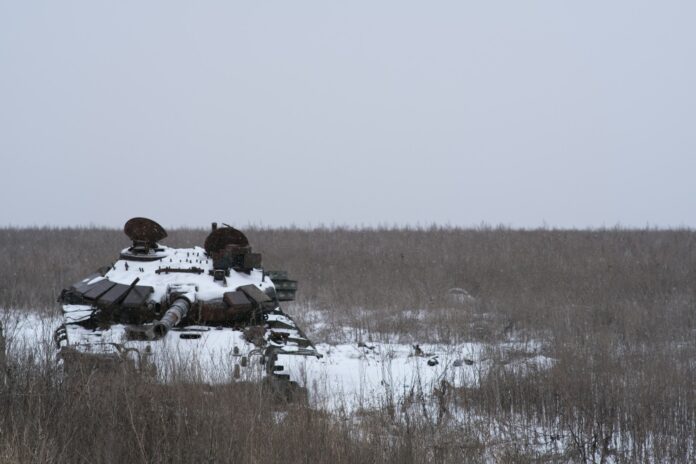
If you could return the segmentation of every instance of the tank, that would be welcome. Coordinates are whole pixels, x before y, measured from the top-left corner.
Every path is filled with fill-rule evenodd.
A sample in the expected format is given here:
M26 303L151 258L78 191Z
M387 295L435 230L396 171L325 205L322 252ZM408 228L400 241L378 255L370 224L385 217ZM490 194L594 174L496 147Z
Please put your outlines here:
M212 382L268 380L278 384L304 387L302 379L297 377L297 363L322 357L291 316L282 311L281 303L294 300L297 282L288 278L287 272L264 270L261 254L254 252L246 236L234 227L214 224L202 247L174 248L160 244L168 235L162 226L147 218L134 218L125 223L124 231L133 244L122 250L116 261L63 290L58 300L62 305L63 323L55 332L55 341L66 369L93 369L118 366L150 373L163 382L182 380Z

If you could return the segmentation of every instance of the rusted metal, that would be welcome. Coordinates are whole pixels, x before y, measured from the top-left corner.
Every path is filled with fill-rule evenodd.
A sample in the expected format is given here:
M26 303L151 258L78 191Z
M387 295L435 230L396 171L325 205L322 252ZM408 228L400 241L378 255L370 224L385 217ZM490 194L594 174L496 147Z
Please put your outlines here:
M204 246L206 252L213 260L214 267L217 269L234 269L238 271L248 272L252 269L261 267L261 255L257 253L253 253L247 237L240 231L224 223L224 227L218 228L215 222L213 224L212 230L206 239Z
M251 253L251 247L230 244L219 250L208 253L213 260L213 264L216 269L228 269L232 268L236 270L246 270L258 266L254 266L252 260L256 260L260 265L260 257L255 257L256 254ZM247 265L247 259L250 260Z
M136 217L127 221L124 227L124 232L134 243L139 242L154 247L158 241L162 240L167 237L167 234L163 227L156 222L150 219L141 217Z
M241 323L248 320L253 315L253 307L241 305L235 306L231 306L221 301L219 302L209 302L201 303L197 309L198 315L193 317L198 323L231 324Z
M252 284L239 287L238 290L244 292L248 298L259 305L272 302L272 300L267 294L260 290L257 286Z
M245 311L249 311L253 309L253 305L252 301L248 298L244 292L240 291L236 291L232 292L228 292L223 295L223 300L226 305L236 310Z
M276 305L275 304L272 298L262 291L255 285L243 285L237 289L245 293L250 300L255 303L257 307L261 309L270 308Z
M259 253L250 253L252 252L244 254L243 261L241 268L243 270L250 270L256 268L261 268L262 259L262 255Z
M249 247L249 242L246 236L240 231L234 228L227 226L214 229L205 240L204 247L207 253L210 254L221 251L230 245L238 247Z
M212 323L221 324L228 320L227 312L228 306L221 302L211 302L204 302L198 305L195 312L197 313L194 317L197 323L203 323L201 324Z
M178 268L166 267L155 270L156 274L166 273L164 274L173 273L190 273L201 274L205 271L202 269L197 267L185 268Z

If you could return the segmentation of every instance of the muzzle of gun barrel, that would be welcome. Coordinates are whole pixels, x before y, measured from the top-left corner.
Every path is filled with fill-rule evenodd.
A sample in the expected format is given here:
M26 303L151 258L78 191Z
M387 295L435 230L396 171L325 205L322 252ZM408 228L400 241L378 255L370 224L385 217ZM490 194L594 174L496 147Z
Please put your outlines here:
M170 329L178 324L187 314L191 306L191 302L187 298L181 297L175 300L167 310L161 319L154 323L153 330L155 337L160 338L166 335Z

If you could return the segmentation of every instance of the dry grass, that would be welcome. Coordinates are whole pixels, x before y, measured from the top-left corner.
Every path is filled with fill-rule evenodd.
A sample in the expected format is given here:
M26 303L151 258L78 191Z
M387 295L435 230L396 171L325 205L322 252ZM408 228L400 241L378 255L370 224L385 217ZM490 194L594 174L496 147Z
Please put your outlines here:
M299 299L289 310L302 316L308 308L322 312L335 327L353 326L374 337L394 333L410 339L448 341L471 338L489 341L495 367L479 387L446 394L447 409L465 411L471 418L463 429L445 421L432 421L426 412L392 414L389 407L362 418L359 426L300 407L278 423L262 392L232 388L209 391L199 387L154 388L135 380L66 386L52 377L48 364L24 363L2 388L0 462L92 462L153 461L266 462L338 462L519 462L591 462L609 459L619 462L693 462L696 421L696 233L689 230L605 230L583 231L430 228L420 230L258 229L247 232L256 250L263 253L266 268L286 269L300 281ZM116 251L129 243L120 231L93 229L0 229L0 307L56 309L55 298L63 287L116 258ZM552 369L516 374L506 367L506 355L495 344L514 338L542 340L545 353L557 360ZM203 243L205 230L173 230L165 243L178 246ZM563 443L555 453L540 454L533 445L537 428L554 431L543 439ZM463 287L475 298L459 305L447 300L446 291L452 287ZM70 416L69 428L60 424ZM331 337L331 331L316 336Z

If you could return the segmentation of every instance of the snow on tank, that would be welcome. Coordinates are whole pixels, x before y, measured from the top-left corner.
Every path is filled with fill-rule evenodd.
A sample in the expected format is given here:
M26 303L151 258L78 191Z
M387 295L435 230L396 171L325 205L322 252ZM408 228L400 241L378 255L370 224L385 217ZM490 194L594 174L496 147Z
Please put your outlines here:
M219 227L214 222L203 247L175 248L159 245L168 235L159 224L147 218L133 218L125 224L124 231L133 245L122 250L117 261L62 291L59 300L63 305L64 323L55 331L55 338L66 366L100 366L126 365L136 369L154 371L160 381L191 380L207 382L272 379L303 385L295 370L285 368L301 357L307 362L321 357L312 343L289 315L282 311L280 302L293 300L298 283L289 279L286 272L264 270L261 264L261 255L253 252L247 238L241 231L226 225Z

